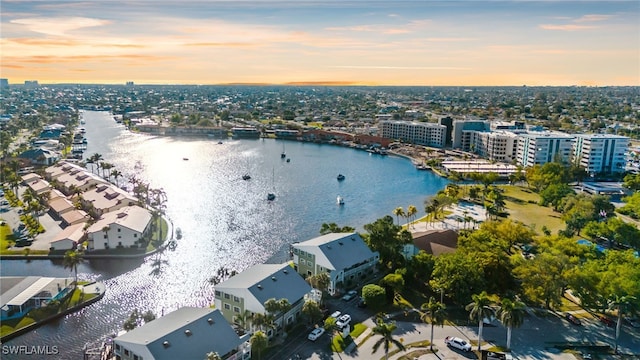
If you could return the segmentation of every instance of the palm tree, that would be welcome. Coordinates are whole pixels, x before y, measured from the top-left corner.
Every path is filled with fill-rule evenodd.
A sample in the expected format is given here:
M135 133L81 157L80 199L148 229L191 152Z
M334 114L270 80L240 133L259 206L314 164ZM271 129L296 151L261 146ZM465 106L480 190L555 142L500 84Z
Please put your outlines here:
M398 207L393 210L393 214L397 217L397 222L399 226L399 218L400 216L405 217L405 213L403 208L402 207Z
M615 340L614 353L618 353L618 344L619 336L622 324L623 314L636 304L638 303L636 297L629 295L624 296L620 296L616 294L610 301L610 309L614 309L617 310L617 320L616 327Z
M262 351L266 349L268 345L268 339L265 333L261 331L257 331L251 336L250 341L252 351L256 352L258 356L258 360L261 359L261 355Z
M110 175L113 177L116 183L116 186L120 187L119 186L118 178L123 176L123 175L119 170L116 169L112 170Z
M512 301L509 299L502 300L501 305L497 312L497 316L503 325L507 327L507 349L510 349L511 339L511 332L513 327L517 327L521 326L524 320L525 308L525 304L520 301Z
M479 294L472 295L472 302L468 304L465 308L469 313L469 319L473 320L477 319L479 324L478 343L478 351L480 351L482 339L483 321L484 318L490 318L493 314L493 310L490 306L491 302L485 290Z
M409 205L407 209L407 217L411 220L409 220L412 224L414 216L416 215L418 211L415 205Z
M421 305L421 309L426 311L421 314L421 321L427 322L431 324L430 346L430 350L433 351L433 343L434 325L443 325L445 318L445 310L446 306L440 302L435 301L434 297L430 297L429 302Z
M398 340L394 338L392 334L398 327L393 323L386 323L382 320L378 320L377 326L372 329L372 333L382 337L373 345L373 349L372 353L375 353L381 345L384 345L385 355L385 359L388 359L388 355L391 344L395 344L403 352L405 349L404 345Z
M83 253L76 250L70 250L65 253L63 261L64 268L68 268L74 271L74 287L77 287L77 266L83 262Z
M216 352L210 352L206 354L205 360L222 360L222 357Z

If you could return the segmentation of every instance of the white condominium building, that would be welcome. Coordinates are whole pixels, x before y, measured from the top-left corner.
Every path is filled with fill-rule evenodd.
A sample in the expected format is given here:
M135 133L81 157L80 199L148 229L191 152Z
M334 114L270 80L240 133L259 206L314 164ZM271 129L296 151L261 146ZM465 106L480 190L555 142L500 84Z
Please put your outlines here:
M403 121L385 121L379 121L379 127L381 130L381 136L386 138L397 139L415 144L437 147L444 147L446 138L446 126L432 123L419 123Z
M525 167L544 164L550 162L559 161L567 164L571 161L574 137L565 133L555 132L531 132L524 134L518 134L517 153L517 163Z
M517 135L513 133L505 131L486 132L474 131L471 132L470 145L471 151L477 154L481 157L491 161L510 163L515 159L517 143Z
M575 163L585 168L586 171L591 174L602 173L617 173L625 171L626 159L625 154L629 145L629 137L605 134L577 134L575 140L573 151Z

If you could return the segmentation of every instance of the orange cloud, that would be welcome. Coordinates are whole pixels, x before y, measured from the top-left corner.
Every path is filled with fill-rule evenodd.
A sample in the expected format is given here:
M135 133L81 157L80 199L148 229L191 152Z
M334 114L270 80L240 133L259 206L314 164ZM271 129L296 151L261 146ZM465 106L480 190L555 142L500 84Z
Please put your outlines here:
M195 47L220 47L241 48L248 48L261 47L265 44L248 43L234 42L199 42L197 43L185 43L184 46Z
M571 31L575 31L593 29L598 27L593 26L583 25L568 24L562 25L547 24L543 24L538 26L541 28L547 30Z
M609 15L593 14L588 14L590 15L585 15L578 19L574 20L574 22L589 22L604 21L609 19L613 16Z
M91 18L79 17L60 17L56 18L28 18L11 20L10 23L22 25L25 25L30 31L49 35L62 36L71 31L89 27L103 26L111 23L111 21Z
M146 62L151 61L161 61L171 59L175 59L176 57L129 54L123 55L95 55L97 56L89 55L67 56L39 56L15 57L5 58L5 61L17 61L25 63L40 64L63 63L86 62L90 61L103 62L110 62L118 60L138 60Z

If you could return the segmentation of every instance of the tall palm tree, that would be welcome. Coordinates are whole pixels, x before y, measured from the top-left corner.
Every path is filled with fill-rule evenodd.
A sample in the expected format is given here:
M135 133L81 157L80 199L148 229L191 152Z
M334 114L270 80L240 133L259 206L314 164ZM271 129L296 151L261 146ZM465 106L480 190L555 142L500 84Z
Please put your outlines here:
M257 360L261 359L261 353L267 348L268 344L268 339L265 333L261 331L257 331L251 336L250 341L252 352L254 351L258 354Z
M123 176L123 175L119 170L115 169L113 169L110 174L112 178L113 177L114 178L116 185L116 186L120 187L119 186L118 178Z
M394 338L392 334L398 327L393 323L386 323L382 320L378 320L377 326L372 329L372 333L376 335L380 335L382 337L373 345L373 349L372 353L376 353L376 352L381 345L384 345L385 355L385 359L388 359L388 355L391 344L395 345L402 351L406 350L405 349L404 345L398 340Z
M514 302L509 299L505 299L501 301L501 305L497 312L497 316L503 325L507 327L507 349L510 349L512 328L521 326L524 321L525 308L525 304L523 302L515 300Z
M398 207L393 210L393 214L396 216L397 220L397 224L399 225L399 218L400 216L405 217L405 213L403 208L402 207Z
M407 209L407 217L408 217L410 222L413 222L413 220L418 211L415 205L409 205Z
M483 318L490 318L493 314L493 310L490 306L491 302L485 290L479 294L472 295L472 302L468 304L465 308L469 312L469 316L470 320L478 320L479 325L478 342L478 351L482 350L481 349L483 325Z
M421 309L425 311L425 312L421 314L421 320L426 323L427 322L431 324L430 346L430 350L434 351L433 350L433 345L434 325L443 325L445 318L445 312L446 306L440 302L436 301L434 297L430 297L429 302L421 304Z
M74 288L77 287L77 266L84 261L82 252L75 250L70 250L65 253L63 260L63 264L64 268L68 268L74 271Z

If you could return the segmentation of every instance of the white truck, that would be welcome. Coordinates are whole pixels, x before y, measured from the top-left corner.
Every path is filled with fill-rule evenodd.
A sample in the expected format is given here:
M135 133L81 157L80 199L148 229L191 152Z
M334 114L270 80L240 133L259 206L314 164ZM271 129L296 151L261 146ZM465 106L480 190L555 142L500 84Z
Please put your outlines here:
M444 341L445 341L446 345L463 351L467 352L471 351L471 346L469 343L462 339L457 337L447 336Z

